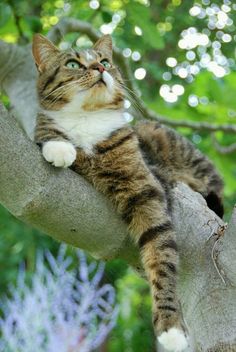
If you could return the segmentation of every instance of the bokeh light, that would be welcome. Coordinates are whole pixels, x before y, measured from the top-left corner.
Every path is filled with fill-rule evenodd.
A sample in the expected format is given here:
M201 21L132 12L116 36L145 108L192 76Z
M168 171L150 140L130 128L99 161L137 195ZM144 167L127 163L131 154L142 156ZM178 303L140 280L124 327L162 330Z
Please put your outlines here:
M94 9L94 10L98 9L100 5L99 1L95 0L91 0L89 3L90 8Z
M136 79L141 80L145 78L146 74L146 70L143 68L139 68L135 70L134 75Z
M194 3L189 12L190 16L198 18L205 26L205 28L199 29L193 26L185 29L180 33L178 44L179 49L185 51L185 56L186 60L178 63L175 57L167 57L166 64L168 68L162 75L163 81L170 81L177 78L184 81L188 84L193 82L196 76L204 70L211 72L213 76L219 79L223 78L231 72L231 68L235 66L235 58L228 57L224 54L227 44L236 41L235 26L231 17L231 12L236 9L236 4L232 4L231 0L224 0L221 6L208 0L204 0ZM169 87L169 91L164 84L160 90L161 97L167 102L176 101L171 94L173 92ZM195 96L191 94L188 98L188 104L192 107L196 107L200 103L208 104L205 99L203 103Z

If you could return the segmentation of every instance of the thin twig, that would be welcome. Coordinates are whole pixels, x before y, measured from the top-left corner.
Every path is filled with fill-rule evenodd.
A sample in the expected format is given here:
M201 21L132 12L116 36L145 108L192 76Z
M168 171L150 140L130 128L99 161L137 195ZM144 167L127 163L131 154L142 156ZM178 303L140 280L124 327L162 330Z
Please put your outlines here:
M220 153L223 154L228 154L232 153L236 151L236 143L233 143L228 146L224 146L220 145L216 138L215 134L213 133L212 132L211 136L214 148Z
M218 274L225 286L226 286L226 281L224 277L225 275L226 274L221 272L223 271L219 268L219 265L217 261L216 247L218 242L220 238L221 237L218 237L213 246L211 252L211 257L215 268Z
M219 241L222 237L223 236L228 225L225 223L224 225L220 225L216 231L212 231L212 232L208 238L207 241L214 236L218 236L217 237L211 250L211 256L213 263L214 266L218 274L225 286L227 285L227 282L230 282L231 286L232 285L231 281L229 279L226 274L220 266L218 262L218 257L217 246Z

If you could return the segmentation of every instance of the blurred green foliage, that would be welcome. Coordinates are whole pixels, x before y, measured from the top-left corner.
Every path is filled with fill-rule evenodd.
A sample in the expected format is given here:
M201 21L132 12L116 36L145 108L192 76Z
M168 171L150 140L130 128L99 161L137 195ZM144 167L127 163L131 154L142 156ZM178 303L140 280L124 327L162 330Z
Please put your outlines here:
M64 16L70 16L88 22L105 33L111 32L117 47L124 51L125 55L130 57L130 63L133 73L139 68L145 69L146 76L142 79L134 79L147 105L155 111L172 119L219 124L236 124L236 85L235 44L236 6L230 0L218 1L203 0L199 2L178 0L104 0L98 1L68 0L0 0L0 39L22 45L31 41L33 33L40 32L44 34ZM151 306L148 287L146 283L127 268L126 264L120 261L115 261L108 264L104 279L116 285L121 312L118 323L102 351L147 352L154 351L154 340L151 324ZM36 249L48 249L57 252L58 244L51 239L17 220L4 209L0 208L0 288L2 296L7 290L7 286L15 280L19 265L24 261L29 275L34 271ZM214 147L211 134L207 131L201 132L186 128L177 129L186 136L211 158L223 176L225 184L225 197L226 219L228 219L236 198L236 153L220 154ZM194 28L195 32L208 35L209 43L184 50L179 43L189 28ZM181 85L184 92L171 102L160 96L160 88L167 84L171 90L174 84ZM236 136L219 131L214 135L220 145L226 146L236 142ZM87 38L76 33L71 33L62 38L62 42L69 42L75 46L86 42ZM166 60L171 57L176 59L177 66L173 67L167 65ZM217 60L219 65L212 66L213 71L204 64L204 60L210 62ZM176 67L183 68L185 74L178 74ZM8 99L3 94L1 98L8 105ZM198 67L200 73L191 73ZM227 71L222 75L222 67ZM227 15L227 22L222 26ZM224 33L231 37L223 37Z

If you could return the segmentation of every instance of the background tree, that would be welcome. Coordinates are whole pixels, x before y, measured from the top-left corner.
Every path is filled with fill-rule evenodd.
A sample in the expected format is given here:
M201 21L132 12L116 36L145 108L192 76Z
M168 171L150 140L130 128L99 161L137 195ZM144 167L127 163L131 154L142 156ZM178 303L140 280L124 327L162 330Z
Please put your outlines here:
M228 0L211 2L207 0L197 3L178 0L166 1L65 1L36 1L29 2L12 0L0 2L0 80L3 91L1 98L7 108L14 113L31 136L36 112L35 83L36 72L30 55L33 32L45 33L62 48L70 46L79 47L90 44L97 37L99 29L102 33L112 33L117 48L115 57L124 73L128 88L135 90L135 94L129 91L128 98L131 103L130 113L137 119L141 116L152 119L157 118L164 123L174 126L194 143L213 160L224 178L225 190L226 219L229 219L236 193L235 137L236 131L236 109L235 94L236 88L235 55L235 5ZM1 109L0 136L1 147L0 156L1 174L0 201L15 215L27 222L32 223L46 232L80 246L103 258L122 257L135 265L137 257L129 255L133 247L126 247L127 251L118 254L117 250L126 239L124 226L110 210L103 198L97 194L78 176L68 171L58 173L43 162L39 152L26 137L5 111ZM116 284L121 305L120 323L107 343L107 351L152 351L154 344L150 321L150 302L147 285L128 270L123 262L117 260L107 266L106 279ZM197 301L198 291L192 280L184 280L183 273L196 277L192 262L187 261L191 251L183 251L187 231L201 234L201 244L191 240L199 250L199 255L210 259L213 242L205 243L205 239L218 226L214 216L207 232L202 231L205 223L206 229L210 215L195 195L194 205L185 188L176 193L176 214L180 216L183 208L190 219L186 224L186 231L179 240L183 252L181 258L181 282L188 293L194 286L198 319L198 325L191 320L191 304L185 296L182 288L183 307L191 327L193 336L201 348L211 349L206 345L207 337L199 331L202 320L207 321L204 311L210 303ZM34 270L36 248L50 248L56 252L57 244L34 229L19 222L1 207L0 276L1 293L6 292L6 287L16 276L18 264L24 259L29 273ZM235 302L235 290L222 288L222 282L213 265L203 261L201 269L204 273L203 281L195 281L202 288L209 278L215 277L214 285L209 288L209 296L213 298L212 291L223 292L224 299ZM80 219L69 219L62 228L60 223L55 229L56 219L69 214L67 207L64 214L57 210L58 201L64 198L65 191L71 198L71 209L80 209ZM233 241L228 247L224 241L224 253L222 262L232 283L235 279L234 269L230 275L228 259L235 257ZM117 242L103 246L104 240L116 230ZM60 192L61 183L69 175L71 184L69 188ZM201 221L195 222L191 214L198 211L205 213ZM87 236L92 233L97 234L92 243L87 243ZM219 308L215 313L222 314L221 299L216 295ZM72 201L79 187L80 200ZM54 198L50 197L47 204L47 193L54 190ZM235 337L232 333L227 343L235 343ZM177 229L181 230L181 223L175 215ZM217 342L218 329L215 329L213 344ZM91 206L81 213L84 204ZM234 329L233 322L228 318L229 325ZM78 226L80 236L78 242L74 242L78 235ZM230 307L229 318L235 311ZM212 351L227 350L213 347ZM28 193L23 195L21 191L27 188ZM92 224L88 227L88 213ZM211 320L219 322L214 315ZM194 265L200 266L198 259ZM42 186L42 195L38 190ZM47 222L44 216L47 211Z

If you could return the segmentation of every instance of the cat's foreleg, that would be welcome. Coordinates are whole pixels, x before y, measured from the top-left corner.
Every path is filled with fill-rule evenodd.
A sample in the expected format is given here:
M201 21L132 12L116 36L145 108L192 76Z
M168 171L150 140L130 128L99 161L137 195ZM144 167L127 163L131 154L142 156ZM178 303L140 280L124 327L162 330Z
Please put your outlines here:
M55 127L51 120L46 116L42 114L39 114L35 131L35 140L37 144L41 146L43 155L46 160L54 165L53 166L66 168L72 165L76 158L76 149L72 143L68 139L66 135L62 132L55 128Z

